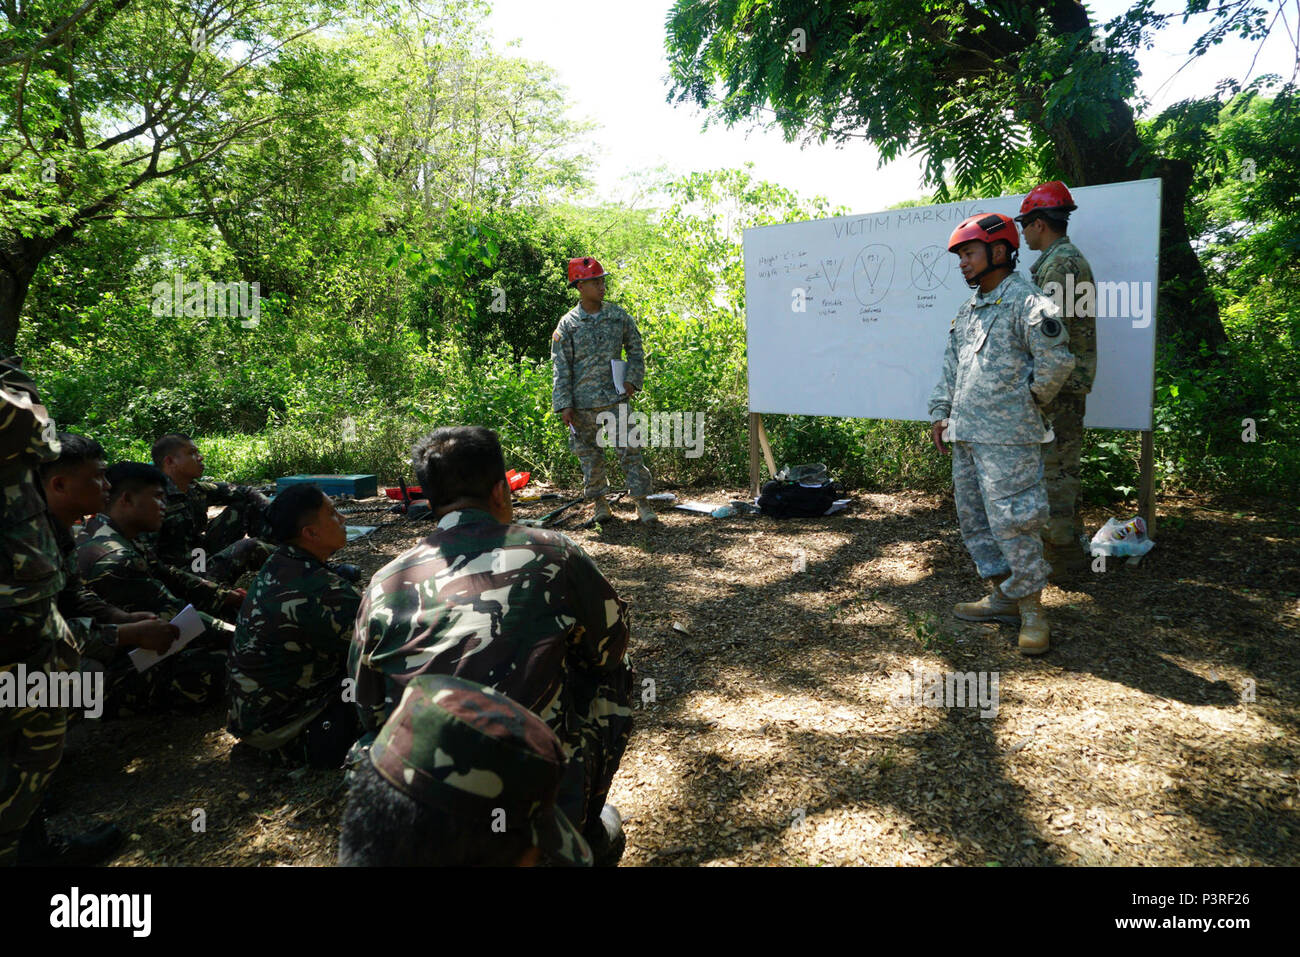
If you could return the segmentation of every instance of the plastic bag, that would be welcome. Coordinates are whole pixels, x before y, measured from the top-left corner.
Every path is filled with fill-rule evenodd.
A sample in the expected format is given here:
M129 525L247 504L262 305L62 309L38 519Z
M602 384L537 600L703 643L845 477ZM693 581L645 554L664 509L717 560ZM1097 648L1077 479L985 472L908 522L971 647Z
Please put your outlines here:
M1101 554L1114 557L1137 556L1146 555L1156 544L1147 537L1147 529L1145 521L1140 516L1135 516L1123 521L1112 518L1093 536L1090 545L1090 552L1094 555Z

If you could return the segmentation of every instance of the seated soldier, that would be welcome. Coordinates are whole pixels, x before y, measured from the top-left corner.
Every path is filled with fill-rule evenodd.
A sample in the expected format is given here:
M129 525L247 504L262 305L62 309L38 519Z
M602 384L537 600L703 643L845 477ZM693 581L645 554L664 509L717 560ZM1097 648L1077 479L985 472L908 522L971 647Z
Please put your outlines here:
M439 523L431 535L377 572L364 596L349 659L364 727L373 734L388 717L409 681L418 674L451 674L489 685L538 714L559 736L569 762L558 803L591 845L598 865L615 863L622 852L623 837L615 808L604 803L630 734L632 667L626 654L629 638L625 603L578 544L558 532L511 525L512 502L498 436L484 427L439 428L413 449L413 464Z
M65 585L58 598L59 607L76 640L83 670L102 670L119 656L119 650L140 647L162 653L169 648L180 631L151 611L128 612L105 601L83 583L78 567L72 528L86 516L107 510L110 486L106 476L105 454L98 442L82 436L60 432L61 453L56 460L42 464L40 471L46 498L54 523L57 541L64 558ZM142 685L151 680L131 669L115 672L116 679ZM138 697L138 689L130 695Z
M282 544L263 565L239 614L231 652L229 685L231 698L228 730L244 743L280 765L338 768L361 729L351 695L343 695L347 653L361 596L357 587L325 562L346 544L346 525L330 499L315 485L296 485L278 494L267 513L273 535Z
M169 622L189 603L199 609L207 629L186 647L137 675L125 647L117 647L107 662L109 692L105 714L161 709L188 710L216 701L223 691L231 626L206 614L213 611L231 612L245 597L241 590L224 589L184 571L161 564L143 539L144 533L158 530L163 517L165 477L153 466L125 461L108 469L106 476L110 486L107 510L86 523L77 547L77 567L83 581L101 598L128 612L152 612ZM123 689L115 699L113 688Z
M559 740L539 717L499 692L463 679L439 675L419 675L410 680L399 704L360 763L351 784L340 835L339 864L353 866L527 866L539 864L591 866L591 850L555 802L566 760Z
M180 568L188 568L220 584L232 585L247 571L256 571L273 551L272 546L256 537L264 531L268 499L254 488L223 482L201 480L205 469L202 453L188 435L172 433L158 438L151 450L152 462L166 474L166 510L162 527L152 540L161 562ZM228 505L209 522L208 513L210 505Z

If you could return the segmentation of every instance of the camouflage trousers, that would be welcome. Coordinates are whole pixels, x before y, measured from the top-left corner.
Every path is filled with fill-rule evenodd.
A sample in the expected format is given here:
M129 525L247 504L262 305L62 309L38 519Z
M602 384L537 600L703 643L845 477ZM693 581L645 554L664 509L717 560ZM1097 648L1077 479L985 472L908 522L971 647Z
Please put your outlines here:
M356 705L336 697L292 739L276 748L260 748L241 741L242 751L255 760L268 766L280 768L309 768L331 770L342 768L363 730ZM239 736L233 723L226 728L230 733Z
M120 652L107 664L83 658L82 669L88 671L102 668L105 673L104 719L150 714L184 713L201 710L221 699L225 690L228 652L233 629L228 624L210 621L209 629L180 651L142 672L137 670L128 653Z
M952 464L955 500L963 541L976 564L980 577L989 578L1010 573L1001 590L1014 600L1038 592L1044 587L1051 570L1043 555L1041 529L1048 516L1041 445L998 445L957 441L952 446Z
M560 738L569 761L560 785L557 804L579 831L598 819L628 743L632 728L631 698L635 675L630 658L625 656L622 668L598 685L583 687L578 679L573 679L575 698L567 729L553 728Z
M1044 447L1044 465L1049 514L1044 541L1058 545L1067 545L1076 541L1083 531L1081 523L1076 515L1076 505L1080 490L1080 465L1084 418L1087 393L1061 393L1043 410L1052 425L1056 440Z
M20 707L0 707L0 866L13 866L17 860L19 840L29 819L39 806L45 791L61 760L66 730L66 712L64 708ZM18 665L23 664L29 677L37 671L49 672L57 669L55 642L46 642L23 660L0 664L0 672L17 673ZM41 602L41 609L33 609L33 614L49 615L48 606ZM3 680L15 681L16 677Z
M246 572L258 570L275 549L272 545L258 539L244 537L250 529L250 522L260 522L262 516L254 514L255 508L244 503L235 503L228 506L211 520L201 539L201 546L209 557L206 562L206 570L199 574L224 585L232 585Z
M570 448L578 455L584 476L584 496L594 498L605 493L609 488L605 473L606 465L606 450L598 442L601 430L596 417L607 410L618 416L620 403L606 408L574 409L574 427L569 437ZM632 496L638 498L649 495L652 489L652 475L643 463L640 448L619 444L624 437L615 436L615 452Z

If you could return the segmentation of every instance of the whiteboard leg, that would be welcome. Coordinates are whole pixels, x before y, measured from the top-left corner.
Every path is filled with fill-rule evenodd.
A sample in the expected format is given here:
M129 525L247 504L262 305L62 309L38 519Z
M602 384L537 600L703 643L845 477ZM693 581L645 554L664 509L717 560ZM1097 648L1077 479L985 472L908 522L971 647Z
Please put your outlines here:
M1147 526L1147 531L1150 538L1155 538L1155 517L1153 451L1153 433L1149 431L1141 431L1139 502L1139 511Z

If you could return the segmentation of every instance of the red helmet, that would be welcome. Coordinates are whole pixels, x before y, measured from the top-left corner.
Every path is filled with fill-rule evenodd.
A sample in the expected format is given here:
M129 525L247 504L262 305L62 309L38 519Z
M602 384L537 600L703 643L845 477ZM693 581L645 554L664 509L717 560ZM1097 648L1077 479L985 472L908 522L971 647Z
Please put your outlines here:
M988 244L999 241L1007 241L1013 251L1018 250L1020 241L1019 233L1010 217L999 214L975 214L963 220L951 235L948 246L949 252L955 252L957 246L976 239Z
M1039 185L1030 191L1022 203L1019 216L1015 217L1017 221L1023 222L1028 214L1034 211L1068 213L1078 209L1068 189L1062 181L1051 181Z
M607 275L600 263L592 257L577 257L569 260L568 267L568 278L570 287L583 280L599 278Z

